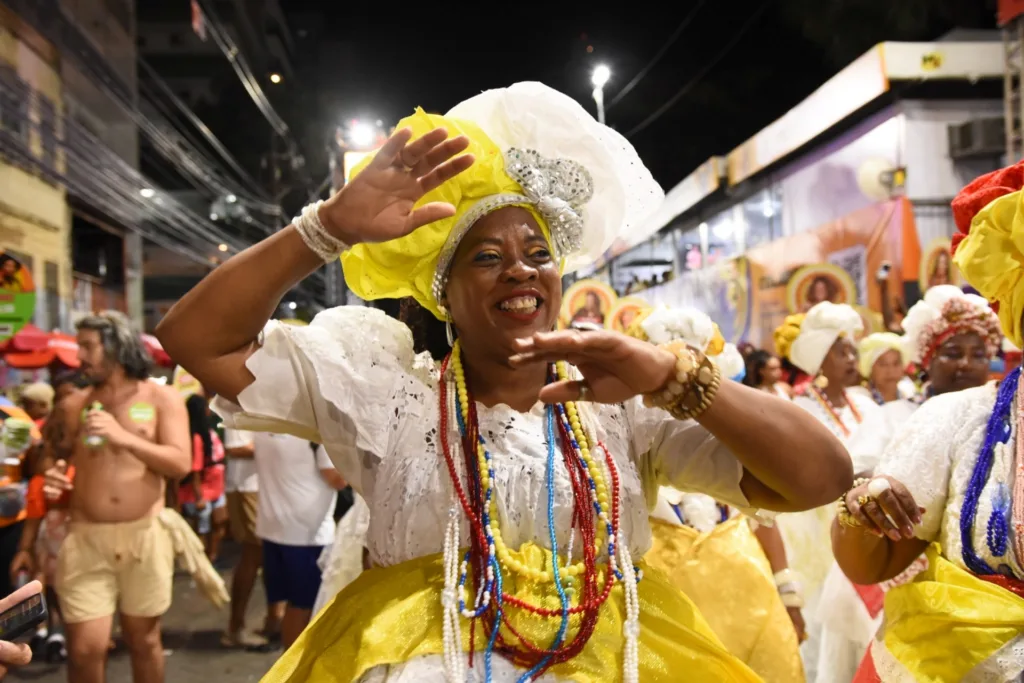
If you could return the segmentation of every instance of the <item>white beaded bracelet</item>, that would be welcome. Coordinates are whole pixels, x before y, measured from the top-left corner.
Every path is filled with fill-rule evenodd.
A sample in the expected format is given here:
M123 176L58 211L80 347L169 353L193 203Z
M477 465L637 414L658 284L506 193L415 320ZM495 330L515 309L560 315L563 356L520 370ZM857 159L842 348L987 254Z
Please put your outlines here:
M292 222L306 246L326 263L335 262L348 247L344 242L336 238L327 231L319 217L319 210L324 201L320 200L303 208L302 212L294 218Z

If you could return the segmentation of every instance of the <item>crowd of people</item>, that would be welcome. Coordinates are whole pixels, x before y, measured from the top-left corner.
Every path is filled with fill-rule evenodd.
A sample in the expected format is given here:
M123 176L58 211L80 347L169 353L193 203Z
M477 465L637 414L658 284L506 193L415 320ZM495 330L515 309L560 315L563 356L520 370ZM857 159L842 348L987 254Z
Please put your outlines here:
M638 314L625 335L588 326L556 331L565 268L594 261L662 199L660 190L629 144L567 97L533 82L477 95L440 117L417 110L330 200L310 205L286 228L219 266L169 312L156 331L168 352L202 385L191 398L149 381L137 336L119 314L103 314L81 321L78 336L85 389L72 383L33 439L8 420L7 454L39 444L24 517L11 554L11 581L38 574L53 588L66 631L70 681L101 681L116 611L137 681L163 681L159 620L170 604L175 557L216 604L228 598L213 566L228 529L243 547L233 580L224 646L265 648L276 634L285 648L265 682L600 681L789 682L1019 681L1024 670L1024 479L1019 368L992 377L992 360L1007 343L1021 347L1024 306L1021 194L1024 164L978 179L957 200L954 262L978 294L944 283L928 289L890 332L865 335L857 310L823 300L778 326L771 351L732 346L700 310L661 307ZM398 319L371 306L331 308L305 327L271 319L284 295L310 272L340 257L349 287L364 300L402 299ZM248 629L245 608L260 570L270 606L259 633Z

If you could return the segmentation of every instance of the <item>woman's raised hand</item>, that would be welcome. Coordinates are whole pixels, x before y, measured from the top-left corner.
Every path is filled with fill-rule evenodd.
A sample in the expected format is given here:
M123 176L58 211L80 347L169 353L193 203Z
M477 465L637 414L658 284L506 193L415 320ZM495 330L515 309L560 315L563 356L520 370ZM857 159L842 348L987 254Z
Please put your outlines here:
M583 376L583 381L570 380L549 384L542 389L539 398L547 403L583 400L604 403L618 403L638 395L652 393L663 388L674 373L676 358L672 353L647 342L641 341L617 332L566 330L540 333L515 342L517 354L509 360L513 366L542 362L566 361L576 366Z
M449 203L435 202L414 209L414 205L426 194L470 167L475 159L469 154L457 156L469 146L469 140L464 136L449 138L446 128L436 128L412 143L412 131L407 128L395 132L379 150L367 167L320 207L320 217L325 227L330 233L350 246L363 242L382 242L401 237L426 224L454 215L456 208Z

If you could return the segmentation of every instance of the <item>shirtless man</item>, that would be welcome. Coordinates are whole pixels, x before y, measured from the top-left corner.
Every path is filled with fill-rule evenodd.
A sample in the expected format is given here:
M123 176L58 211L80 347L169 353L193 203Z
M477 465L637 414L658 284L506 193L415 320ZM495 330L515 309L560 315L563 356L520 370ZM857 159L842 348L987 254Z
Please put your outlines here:
M58 419L57 465L46 472L48 498L67 497L71 515L70 529L59 554L56 586L67 628L69 659L68 675L70 683L102 683L105 678L105 664L114 613L119 611L123 635L130 652L135 683L163 683L164 663L159 620L171 604L174 553L171 540L157 516L164 506L166 478L179 479L189 472L191 461L188 422L184 403L174 390L148 381L150 359L129 321L119 312L106 312L83 319L78 325L79 357L82 371L94 386L63 401ZM67 472L69 463L76 470L72 479Z

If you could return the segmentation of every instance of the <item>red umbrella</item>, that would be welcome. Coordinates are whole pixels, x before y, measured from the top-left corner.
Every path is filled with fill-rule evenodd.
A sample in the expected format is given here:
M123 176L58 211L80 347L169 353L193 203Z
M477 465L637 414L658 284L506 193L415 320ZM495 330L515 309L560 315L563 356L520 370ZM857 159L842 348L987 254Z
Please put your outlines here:
M3 358L9 366L20 369L37 369L47 367L56 360L69 368L77 368L81 365L78 356L78 345L74 337L58 333L48 335L47 346L42 349L23 352L15 351L8 351Z
M32 324L28 323L14 335L0 346L0 352L8 352L12 351L23 352L41 351L47 348L51 335L38 328Z
M146 349L157 364L164 367L173 367L174 363L169 356L158 339L152 335L142 334L141 339Z

